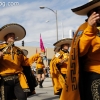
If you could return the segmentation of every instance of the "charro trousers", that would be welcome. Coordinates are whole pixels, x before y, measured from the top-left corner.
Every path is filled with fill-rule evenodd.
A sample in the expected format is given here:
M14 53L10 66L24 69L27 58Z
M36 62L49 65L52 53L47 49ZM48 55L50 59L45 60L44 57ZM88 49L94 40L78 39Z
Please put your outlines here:
M81 100L100 100L100 74L93 72L85 72L84 70L83 75L83 77L81 77L82 79L83 80L81 85L80 86L80 92Z
M1 100L12 100L16 98L18 100L27 100L27 98L21 86L20 87L20 83L18 77L17 78L15 74L15 79L14 76L11 80L10 78L6 80L5 81L6 77L3 77L1 80Z

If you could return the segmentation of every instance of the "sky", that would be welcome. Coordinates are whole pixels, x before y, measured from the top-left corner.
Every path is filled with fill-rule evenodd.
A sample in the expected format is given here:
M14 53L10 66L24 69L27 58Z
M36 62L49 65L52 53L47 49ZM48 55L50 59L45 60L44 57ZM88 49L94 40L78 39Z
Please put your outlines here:
M63 38L69 38L70 36L70 30L76 30L79 26L80 24L84 23L84 22L87 17L85 16L81 16L77 15L71 11L71 9L79 6L84 4L88 2L88 0L0 0L0 27L2 27L4 25L11 23L16 23L21 25L25 28L26 32L26 37L23 39L17 42L15 42L16 45L21 46L22 41L24 40L25 44L25 46L33 46L38 47L40 46L39 42L40 37L40 33L45 47L53 47L53 45L57 40L56 23L56 16L57 15L58 29L58 40L62 39ZM40 9L41 5L42 6L46 7L44 9ZM57 14L56 14L54 13L57 11ZM53 11L49 10L52 9ZM46 9L49 8L51 9Z

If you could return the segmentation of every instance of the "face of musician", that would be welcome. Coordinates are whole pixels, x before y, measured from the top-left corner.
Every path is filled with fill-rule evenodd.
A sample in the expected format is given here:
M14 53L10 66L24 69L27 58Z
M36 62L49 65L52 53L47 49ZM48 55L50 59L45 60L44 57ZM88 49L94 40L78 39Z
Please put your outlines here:
M16 41L15 40L15 34L13 33L8 33L4 38L7 43L12 42Z
M63 44L61 47L61 48L64 52L68 52L69 46L69 44Z
M62 49L67 49L68 51L69 47L69 44L64 44L62 47Z

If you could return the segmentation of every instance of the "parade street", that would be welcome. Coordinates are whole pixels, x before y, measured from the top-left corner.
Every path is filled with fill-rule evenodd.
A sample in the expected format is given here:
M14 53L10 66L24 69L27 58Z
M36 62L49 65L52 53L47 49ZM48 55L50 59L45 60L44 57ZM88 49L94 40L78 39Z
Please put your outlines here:
M52 86L52 82L51 78L46 78L43 84L44 88L39 88L37 85L36 90L36 94L29 97L28 100L59 100L59 96L54 95L53 87Z

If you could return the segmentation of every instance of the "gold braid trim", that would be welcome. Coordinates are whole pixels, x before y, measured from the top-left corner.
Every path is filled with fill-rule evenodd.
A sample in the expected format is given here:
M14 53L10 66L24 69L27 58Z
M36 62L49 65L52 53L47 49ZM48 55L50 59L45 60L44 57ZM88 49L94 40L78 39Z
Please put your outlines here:
M91 89L92 94L93 98L93 100L100 100L100 95L98 91L100 91L98 89L100 85L100 79L96 79L98 80L95 80L92 82Z

